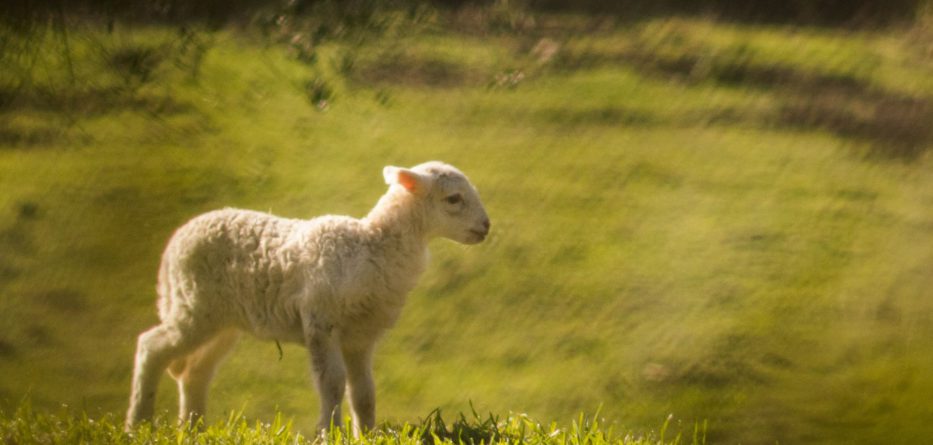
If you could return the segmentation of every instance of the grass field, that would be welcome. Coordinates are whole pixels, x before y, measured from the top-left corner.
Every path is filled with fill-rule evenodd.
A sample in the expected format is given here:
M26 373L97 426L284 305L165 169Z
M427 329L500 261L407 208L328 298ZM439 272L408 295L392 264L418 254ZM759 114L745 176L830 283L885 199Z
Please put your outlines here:
M376 356L378 418L394 424L415 421L433 410L518 413L568 424L582 412L600 412L607 424L645 438L672 414L671 428L688 436L706 420L710 443L918 443L933 436L933 200L933 37L930 26L871 31L745 26L698 19L660 18L625 25L584 17L528 17L503 14L486 17L389 17L377 34L349 34L312 42L308 23L279 23L264 35L251 28L180 32L172 28L75 26L70 32L4 30L0 94L0 408L11 417L26 399L37 413L67 406L118 425L125 407L136 334L156 323L154 287L160 252L173 229L200 212L231 205L300 218L329 213L363 216L384 190L381 167L440 159L458 166L478 185L494 225L491 240L469 249L441 240L432 244L432 264ZM316 404L302 348L246 340L221 369L212 391L210 423L240 409L247 425L294 417L296 431L310 432ZM158 407L174 411L174 384L163 379Z
M500 444L517 443L579 445L654 445L705 444L705 424L696 424L689 435L683 433L669 434L670 419L664 422L657 433L636 437L603 425L598 417L582 415L565 426L556 423L542 424L525 415L513 415L503 418L491 415L485 418L473 411L469 417L462 415L452 422L446 421L439 411L434 411L414 424L382 424L373 432L356 438L349 426L333 429L326 434L306 436L296 430L294 423L277 413L270 422L250 422L238 412L231 412L227 418L208 425L199 424L193 428L189 423L180 428L174 421L142 425L131 433L123 432L121 421L110 414L94 419L65 409L61 414L37 412L27 405L21 407L13 416L0 418L0 434L7 443L25 444L68 443L146 444L170 444L174 445L228 443L267 444L309 444L318 443L381 445L439 445L473 443Z

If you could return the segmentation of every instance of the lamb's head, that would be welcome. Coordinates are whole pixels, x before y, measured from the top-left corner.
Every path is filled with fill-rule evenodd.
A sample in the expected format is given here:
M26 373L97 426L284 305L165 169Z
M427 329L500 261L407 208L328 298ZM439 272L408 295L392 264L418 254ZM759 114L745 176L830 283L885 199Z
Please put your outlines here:
M394 187L400 188L399 193L409 193L419 207L426 231L429 235L444 237L465 244L475 244L483 241L489 232L490 222L477 191L464 174L452 166L441 162L433 161L418 165L410 169L395 167L385 167L384 172L385 181Z

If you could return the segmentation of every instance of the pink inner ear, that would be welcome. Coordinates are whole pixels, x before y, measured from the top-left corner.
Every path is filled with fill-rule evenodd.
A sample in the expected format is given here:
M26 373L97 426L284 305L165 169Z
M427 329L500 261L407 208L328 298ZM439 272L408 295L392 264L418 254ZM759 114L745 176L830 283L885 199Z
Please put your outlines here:
M410 192L414 193L418 187L418 182L416 178L413 173L402 170L398 171L398 182Z

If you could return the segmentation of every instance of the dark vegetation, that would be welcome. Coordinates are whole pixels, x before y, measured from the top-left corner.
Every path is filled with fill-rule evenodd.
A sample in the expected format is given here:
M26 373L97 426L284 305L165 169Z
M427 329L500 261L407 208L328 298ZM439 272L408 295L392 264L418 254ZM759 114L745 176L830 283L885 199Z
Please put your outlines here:
M408 23L418 23L440 10L451 28L470 33L508 31L524 35L529 47L544 37L598 29L603 23L642 19L653 14L698 14L732 20L842 26L875 26L913 19L929 4L924 0L875 1L733 0L678 1L533 0L514 2L439 0L429 3L415 0L289 1L251 0L218 1L142 0L77 1L49 0L17 0L8 5L3 16L7 37L0 48L0 62L14 74L0 79L0 142L7 146L38 146L69 134L79 143L82 135L67 131L75 116L100 114L121 109L141 110L157 117L186 111L189 107L167 94L139 91L171 67L196 82L201 63L212 44L202 30L231 23L258 29L271 42L288 44L295 58L310 65L319 64L317 47L327 39L340 38L360 41L384 31L395 24L386 12L400 13ZM713 110L701 116L682 116L685 124L745 121L757 125L824 130L858 140L878 143L870 155L910 160L923 152L933 139L933 99L883 90L852 73L831 74L803 71L799 67L756 59L752 49L739 45L723 51L683 42L636 42L616 51L561 51L549 69L571 70L609 64L628 65L647 75L691 83L713 82L745 88L786 92L785 104L767 115L748 115L729 110ZM519 70L491 74L446 60L424 59L397 50L362 64L352 52L344 55L338 71L360 84L421 84L440 88L487 83L495 87L515 87L527 73ZM113 29L148 23L170 24L178 28L176 37L157 43L130 43L112 48L100 43L91 58L117 81L103 83L96 72L81 78L68 41L76 28ZM66 75L57 82L41 82L32 74L37 63L33 42L45 39L58 42ZM553 116L571 122L582 120L631 125L649 125L656 120L650 116L618 110L604 110L592 116ZM312 105L323 110L335 99L334 88L320 75L300 85ZM54 113L60 125L13 125L3 116L18 109ZM548 11L586 12L590 18L582 24L570 25L533 17ZM919 48L929 32L916 36ZM389 97L381 94L377 100L387 104Z
M876 24L908 19L912 19L923 4L923 0L896 0L888 1L866 0L664 0L653 1L647 0L582 0L578 1L556 0L531 0L531 4L541 9L552 10L596 12L638 16L675 13L699 14L735 20L768 23L800 23L830 25Z
M913 19L928 4L926 0L640 0L522 0L514 1L488 0L387 0L352 0L337 2L326 0L207 0L197 1L175 0L14 0L6 5L6 19L24 26L66 14L73 14L106 22L111 27L116 20L126 20L132 22L198 22L219 25L232 21L241 21L245 15L262 11L281 10L302 14L322 7L339 9L348 24L360 24L371 20L376 12L386 8L408 8L415 10L427 4L445 8L484 7L496 4L510 5L536 11L568 11L589 13L612 14L628 18L641 18L653 14L699 14L736 20L775 23L798 23L832 25L852 25L881 24Z

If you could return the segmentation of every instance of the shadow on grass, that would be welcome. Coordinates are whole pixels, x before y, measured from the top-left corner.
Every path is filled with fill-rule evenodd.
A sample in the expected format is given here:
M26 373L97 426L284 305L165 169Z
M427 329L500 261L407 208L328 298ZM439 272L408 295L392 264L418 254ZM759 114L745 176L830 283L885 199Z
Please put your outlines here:
M167 96L144 95L121 87L107 87L85 86L86 87L53 89L49 88L16 89L0 87L0 147L37 147L54 144L67 136L74 123L84 118L95 117L128 110L142 113L155 117L184 113L193 110L192 106Z
M382 56L377 60L364 64L352 70L350 74L351 79L362 84L373 84L377 85L394 84L417 87L421 86L435 88L449 88L465 86L472 84L481 84L485 77L482 73L472 71L468 67L443 60L422 56L418 56L407 54L387 54Z
M573 125L584 123L602 125L647 126L656 125L660 123L656 117L643 111L621 107L606 107L578 110L573 110L565 108L546 108L537 113L538 117L553 125Z
M603 65L618 65L630 67L644 76L689 84L711 82L725 86L748 88L778 95L780 106L770 115L750 115L734 110L710 110L711 123L730 123L747 122L770 126L807 131L819 130L831 132L841 137L866 142L870 145L869 156L878 158L909 161L917 158L933 147L933 97L911 96L884 90L854 75L819 73L777 63L752 63L749 53L740 47L715 56L703 56L693 53L665 56L643 50L633 49L614 54L605 54L585 51L560 58L559 68L569 70L591 68ZM657 122L649 117L634 120L621 118L617 113L598 112L590 116L579 115L571 119L592 119L598 122L608 119L629 124L649 124ZM700 123L701 116L683 116L683 123Z
M901 97L884 97L873 100L865 100L858 97L848 98L830 94L817 94L810 97L798 97L783 105L777 117L777 122L784 126L803 129L825 129L841 136L859 139L870 142L869 156L908 160L915 159L930 149L933 144L933 103L928 99Z
M6 88L0 87L0 113L30 111L70 113L85 116L94 116L127 109L162 114L180 113L191 110L191 106L166 96L151 96L139 94L121 87L113 86L98 87L93 85L84 87L54 89L48 88L18 89L11 87Z

